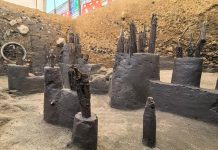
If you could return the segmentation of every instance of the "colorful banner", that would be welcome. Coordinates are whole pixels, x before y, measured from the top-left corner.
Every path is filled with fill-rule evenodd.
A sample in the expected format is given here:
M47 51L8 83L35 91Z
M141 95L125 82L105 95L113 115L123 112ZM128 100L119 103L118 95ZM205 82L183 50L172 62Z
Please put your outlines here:
M84 3L81 5L82 7L81 11L82 10L81 14L85 14L88 13L97 8L101 8L102 6L102 1L100 0L91 0L90 2Z
M79 12L80 9L78 8L81 6L81 13L82 15L88 13L97 8L100 8L107 5L113 1L114 0L80 0L80 6L79 5L79 0L71 0L70 9L69 11L69 8L68 1L67 1L56 8L56 13L64 16L71 16L75 18L75 17L79 16L80 13ZM54 13L54 10L51 12Z

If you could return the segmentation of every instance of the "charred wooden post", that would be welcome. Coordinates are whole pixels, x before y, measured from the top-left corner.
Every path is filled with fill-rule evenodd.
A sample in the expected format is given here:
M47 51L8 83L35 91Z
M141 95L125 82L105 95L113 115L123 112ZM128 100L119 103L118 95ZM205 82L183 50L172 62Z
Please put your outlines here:
M146 25L144 25L144 30L142 35L143 39L143 43L144 49L147 45L146 42L147 38L146 31Z
M90 100L91 96L90 91L89 79L88 75L83 73L80 71L75 67L74 68L75 79L76 84L76 88L80 103L81 110L82 116L82 117L87 118L91 117L91 107Z
M52 48L49 52L48 60L49 64L50 67L54 68L56 59L56 54L55 56L54 51Z
M138 51L139 53L143 53L145 48L146 48L146 27L144 24L144 30L139 33L138 40Z
M206 41L206 22L204 22L202 26L200 31L200 35L195 49L195 57L200 57L200 53L205 45Z
M84 150L97 150L97 145L98 125L98 119L96 115L91 113L90 99L91 97L89 89L89 79L87 74L81 72L78 68L74 67L75 78L77 93L80 103L81 112L77 113L75 116L74 120L74 124L72 132L73 132L72 137L72 142L67 146L70 147L76 146Z
M140 32L138 38L138 53L144 53L144 50L146 45L145 41L146 37L146 33L144 32Z
M121 30L120 36L118 40L117 47L117 52L122 53L124 52L124 49L125 39L123 30Z
M188 57L193 57L194 51L194 49L192 41L193 40L192 33L190 35L190 39L188 47L187 52Z
M137 53L137 49L136 36L136 31L137 33L135 25L132 21L130 24L130 42L129 40L130 44L130 49L132 53Z
M154 148L156 144L156 120L155 107L155 103L152 97L148 97L146 103L143 119L143 144L144 144L149 147L152 148Z
M68 76L69 80L70 88L72 91L76 91L77 90L76 77L74 67L74 65L72 65L68 72Z
M78 60L78 56L79 58L81 54L81 47L80 42L80 38L78 34L75 34L74 37L75 50L77 54L77 58Z
M176 50L176 58L182 58L183 56L183 50L179 40L178 39L178 43L176 47L176 48L175 52Z
M68 43L74 43L74 33L70 32L69 34L68 32L68 37L67 40L68 38Z
M152 15L151 26L150 37L149 46L148 53L155 53L155 49L156 39L157 25L157 18L156 14L154 14Z
M130 37L128 37L128 38L124 40L124 53L129 53L130 47Z

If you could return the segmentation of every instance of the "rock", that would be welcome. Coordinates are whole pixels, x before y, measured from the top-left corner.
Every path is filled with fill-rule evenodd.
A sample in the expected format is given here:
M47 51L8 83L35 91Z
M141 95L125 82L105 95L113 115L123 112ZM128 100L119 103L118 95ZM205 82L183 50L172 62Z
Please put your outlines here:
M12 20L8 23L12 26L13 26L19 23L22 23L22 19L21 18L17 18L17 19Z
M173 52L168 52L167 54L170 56L174 55L173 54Z
M173 48L174 47L170 46L165 49L167 52L173 52Z
M10 30L6 30L5 34L6 36L10 36L11 34L11 30L9 29Z
M123 11L121 15L121 19L124 20L125 20L127 16L126 12Z
M90 89L91 93L96 94L104 94L108 93L109 88L109 84L110 78L108 76L104 75L97 74L97 75L92 76L92 78L90 82Z
M63 38L59 38L56 42L57 46L59 47L63 47L64 44L66 44L66 40Z
M25 25L21 25L18 27L17 28L22 35L24 35L28 33L29 32L29 28Z

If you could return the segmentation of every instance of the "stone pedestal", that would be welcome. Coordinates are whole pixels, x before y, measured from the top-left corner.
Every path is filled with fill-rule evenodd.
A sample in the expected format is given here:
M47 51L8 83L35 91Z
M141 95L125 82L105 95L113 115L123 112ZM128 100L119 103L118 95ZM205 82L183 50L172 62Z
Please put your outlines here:
M201 58L188 57L184 58L175 58L174 62L174 66L172 78L171 83L178 84L186 85L191 86L199 87L200 85L202 70L203 59Z
M74 123L72 139L72 144L84 150L97 150L97 146L98 128L98 119L96 115L94 114L89 118L83 118L81 112L77 114L76 115L74 119Z
M218 94L218 90L208 90L195 87L191 86L187 86L176 84L171 84L165 83L158 81L150 81L150 85L149 96L153 97L155 100L155 104L157 109L161 111L167 112L183 116L200 120L207 122L218 124Z
M9 65L8 66L8 86L9 90L17 90L21 87L20 86L25 79L28 75L29 71L29 67L27 66L23 66L11 64Z
M58 120L58 114L57 107L51 104L55 99L56 94L57 96L62 88L62 83L61 78L60 71L59 67L52 68L50 67L45 67L44 69L45 79L44 96L44 120L49 123L57 124Z
M119 109L135 109L144 107L145 103L146 100L148 96L149 82L150 79L157 80L161 79L160 78L159 61L159 55L147 53L135 53L130 58L128 54L118 53L117 55L116 53L115 66L114 64L112 79L110 84L110 88L109 92L111 100L110 103L111 107Z

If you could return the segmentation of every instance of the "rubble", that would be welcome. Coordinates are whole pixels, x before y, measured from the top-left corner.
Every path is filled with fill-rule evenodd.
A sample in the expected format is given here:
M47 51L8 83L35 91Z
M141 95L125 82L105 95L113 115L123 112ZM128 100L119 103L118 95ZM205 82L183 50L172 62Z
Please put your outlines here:
M29 28L25 25L19 25L21 26L17 27L18 31L23 35L25 35L29 32Z

